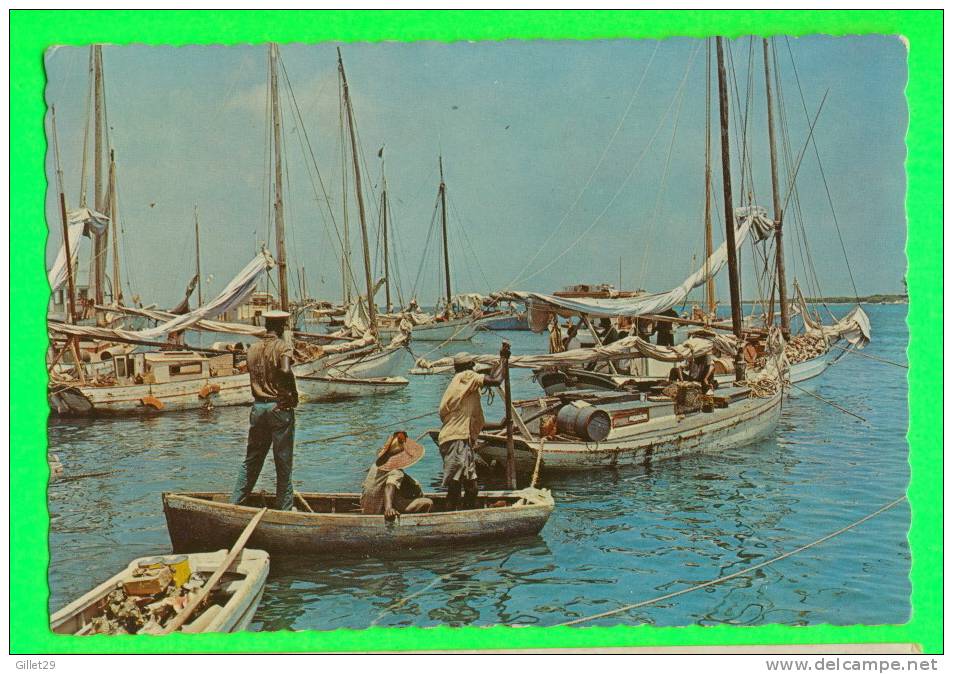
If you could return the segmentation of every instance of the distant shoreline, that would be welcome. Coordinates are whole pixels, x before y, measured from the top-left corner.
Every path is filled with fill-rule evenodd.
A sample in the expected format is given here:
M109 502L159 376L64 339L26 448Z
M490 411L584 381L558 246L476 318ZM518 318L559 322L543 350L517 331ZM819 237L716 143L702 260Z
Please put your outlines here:
M862 304L909 304L909 299L907 295L899 294L874 294L857 298L846 296L836 296L816 298L810 297L804 299L810 304L820 303L825 304L854 304L858 302ZM747 300L742 300L742 304L760 304L760 300Z

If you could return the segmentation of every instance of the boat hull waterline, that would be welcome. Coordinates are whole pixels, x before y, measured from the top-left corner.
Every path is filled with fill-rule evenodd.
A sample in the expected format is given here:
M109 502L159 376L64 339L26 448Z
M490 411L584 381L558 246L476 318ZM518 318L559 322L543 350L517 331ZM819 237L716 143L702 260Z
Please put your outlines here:
M248 542L250 546L276 554L335 555L343 551L370 554L407 551L478 541L508 541L518 537L536 535L543 528L554 508L552 497L546 492L535 491L541 495L528 502L517 497L520 492L481 492L478 498L481 505L505 500L506 507L489 507L463 511L403 514L393 522L386 522L382 515L363 515L359 509L360 494L328 494L306 493L301 495L317 512L268 510ZM228 504L228 494L205 492L163 494L163 504L173 549L182 552L224 544L234 540L258 511L256 507ZM267 506L274 496L259 492L252 497ZM426 494L438 506L445 501L445 494Z

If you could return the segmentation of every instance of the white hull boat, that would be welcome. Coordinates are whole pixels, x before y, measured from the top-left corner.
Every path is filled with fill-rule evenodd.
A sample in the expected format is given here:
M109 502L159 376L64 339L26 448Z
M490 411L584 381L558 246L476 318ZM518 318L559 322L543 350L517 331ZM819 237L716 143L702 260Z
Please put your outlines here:
M262 597L270 565L268 553L261 550L244 549L228 569L211 596L212 602L182 627L179 631L190 633L234 632L247 630L253 618ZM73 635L91 633L93 619L103 614L108 596L124 582L132 580L140 562L151 561L156 558L141 558L133 561L122 571L52 615L49 623L52 633ZM194 553L187 555L191 572L210 576L224 561L228 551L220 550L216 552Z
M397 348L387 349L364 355L347 357L330 363L327 368L327 374L336 377L365 378L392 377L407 372L413 364L413 355L406 347L402 346Z
M316 402L384 395L404 389L409 383L407 379L399 377L362 378L310 375L297 378L297 385L300 402Z
M411 333L412 341L425 341L440 342L467 341L471 340L480 324L479 320L468 317L446 321L421 324L413 326ZM399 329L387 327L380 327L381 339L391 339L400 333Z
M656 461L702 452L711 452L752 443L773 434L780 417L782 397L779 393L766 397L754 397L747 388L717 389L714 397L718 402L711 411L694 411L683 414L677 413L673 402L651 402L636 394L597 394L592 397L594 404L575 408L579 410L595 409L603 413L608 433L599 441L585 439L571 429L560 428L554 437L539 442L540 413L548 408L559 409L573 403L561 403L559 397L514 403L531 436L528 440L518 429L514 434L514 446L517 468L522 471L532 471L541 452L540 466L544 471L576 471L627 466L645 467ZM481 433L476 450L487 461L506 462L506 439L503 431Z

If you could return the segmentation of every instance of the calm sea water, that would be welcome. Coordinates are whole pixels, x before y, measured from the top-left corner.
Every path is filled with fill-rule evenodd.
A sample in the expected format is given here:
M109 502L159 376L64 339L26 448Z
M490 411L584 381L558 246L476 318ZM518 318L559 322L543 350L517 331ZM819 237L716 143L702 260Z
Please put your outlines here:
M648 472L618 470L543 479L558 505L541 536L509 543L420 552L405 559L325 558L276 559L252 627L256 630L361 628L373 625L550 625L645 600L736 572L812 541L867 514L904 493L909 481L906 370L849 354L823 376L816 393L868 419L865 424L808 395L786 399L781 425L771 440L721 453L659 463ZM122 568L133 558L171 550L159 495L168 490L231 490L244 450L248 409L224 408L205 413L170 415L147 420L50 421L49 442L69 473L116 472L50 486L50 607L55 610ZM907 622L910 615L909 509L905 503L843 535L744 577L590 624L883 624ZM300 407L294 478L299 491L356 491L386 433L321 442L322 438L362 430L436 409L446 377L414 377L405 391L382 398ZM874 340L864 353L906 363L906 305L864 307L871 317ZM424 485L438 486L440 456L428 439L426 456L411 471ZM509 332L515 354L545 350L546 335ZM485 333L453 350L498 352L501 334ZM514 392L521 397L539 394L528 374L515 371ZM258 485L272 490L275 476L269 459ZM413 437L434 423L425 419L407 424ZM503 415L498 399L486 411L489 418ZM418 356L433 347L417 343Z

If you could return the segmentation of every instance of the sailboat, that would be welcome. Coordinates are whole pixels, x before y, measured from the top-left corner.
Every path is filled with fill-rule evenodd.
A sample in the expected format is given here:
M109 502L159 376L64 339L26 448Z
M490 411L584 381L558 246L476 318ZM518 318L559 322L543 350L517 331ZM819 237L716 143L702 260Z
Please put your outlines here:
M493 430L482 432L475 450L486 460L505 461L508 451L514 452L518 470L573 471L622 466L646 466L655 461L701 451L716 451L753 442L774 432L780 416L786 366L782 355L783 343L776 327L759 342L756 366L748 368L741 354L749 339L743 331L738 273L737 248L752 231L758 240L767 238L771 229L763 209L733 207L729 142L727 89L722 40L717 37L717 53L726 241L706 262L705 266L671 291L628 298L591 299L558 297L528 292L513 293L528 303L532 314L546 319L546 314L612 318L654 315L676 304L719 268L727 263L731 296L731 333L696 336L677 346L660 346L634 335L607 345L537 356L513 356L509 365L527 368L581 366L602 360L619 361L640 356L671 364L705 353L727 355L733 362L734 380L708 394L696 382L642 381L620 391L575 390L513 403L513 418L519 431L508 450L506 432Z
M491 316L485 316L480 308L482 296L454 295L451 286L451 273L449 257L446 186L444 178L442 157L438 159L440 180L437 199L437 206L440 216L442 239L442 254L445 288L444 295L433 313L422 311L414 298L403 311L381 317L380 328L381 335L385 337L396 335L401 331L410 328L413 341L450 342L462 342L471 340L483 320L487 320Z

